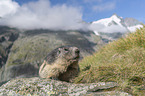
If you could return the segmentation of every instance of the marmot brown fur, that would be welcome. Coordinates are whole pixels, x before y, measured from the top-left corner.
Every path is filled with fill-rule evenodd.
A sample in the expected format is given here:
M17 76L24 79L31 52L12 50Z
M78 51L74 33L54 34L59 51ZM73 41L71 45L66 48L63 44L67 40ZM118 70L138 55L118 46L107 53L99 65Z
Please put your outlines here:
M78 75L79 71L79 64L78 66L79 54L80 52L78 48L77 47L63 46L55 49L47 55L43 63L40 67L39 72L39 76L42 78L46 78L57 79L63 81L72 82L73 79Z

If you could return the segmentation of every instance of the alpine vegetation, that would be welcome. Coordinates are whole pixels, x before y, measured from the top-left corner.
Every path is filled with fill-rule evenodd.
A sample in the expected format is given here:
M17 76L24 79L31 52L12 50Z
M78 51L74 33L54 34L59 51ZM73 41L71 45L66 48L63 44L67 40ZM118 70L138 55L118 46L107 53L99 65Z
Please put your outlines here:
M120 87L116 88L116 90L120 90L125 91L134 95L138 95L143 96L143 94L145 94L144 88L145 88L145 45L145 25L143 28L139 29L137 29L135 33L132 33L128 35L124 38L122 38L116 41L112 42L105 46L96 53L95 53L91 56L89 56L83 59L80 63L80 67L81 71L79 76L76 80L76 82L80 83L89 83L102 81L109 82L107 81L112 81L116 82L120 84Z

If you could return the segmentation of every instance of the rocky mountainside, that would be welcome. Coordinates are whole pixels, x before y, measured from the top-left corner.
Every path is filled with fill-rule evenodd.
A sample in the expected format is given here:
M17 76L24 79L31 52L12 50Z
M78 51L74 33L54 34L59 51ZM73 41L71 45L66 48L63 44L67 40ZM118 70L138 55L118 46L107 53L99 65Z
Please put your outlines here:
M133 18L125 18L124 17L123 22L125 22L125 25L131 27L129 26L141 25L143 23Z
M11 28L4 26L0 26L0 68L6 63L8 55L12 46L14 41L18 38L19 34L17 29Z
M23 32L21 32L18 30L7 27L1 27L1 31L0 29L1 35L1 42L3 43L0 43L3 49L0 50L2 59L0 60L2 63L1 62L0 75L0 82L9 80L13 78L24 77L29 77L38 76L38 71L39 67L43 61L44 57L52 50L58 47L65 45L70 45L78 47L81 51L81 57L86 56L91 54L97 50L99 46L101 46L103 43L100 37L95 35L93 32L89 31L90 32L78 31L72 31L74 30L69 31L65 31L59 30L61 31L43 30L42 29L36 30L27 30Z
M107 18L101 19L97 21L92 22L91 24L91 28L94 32L96 35L100 35L104 40L109 41L115 40L127 33L133 32L138 28L139 28L143 27L142 23L137 20L133 18L123 18L117 15L118 14L114 14L109 18Z

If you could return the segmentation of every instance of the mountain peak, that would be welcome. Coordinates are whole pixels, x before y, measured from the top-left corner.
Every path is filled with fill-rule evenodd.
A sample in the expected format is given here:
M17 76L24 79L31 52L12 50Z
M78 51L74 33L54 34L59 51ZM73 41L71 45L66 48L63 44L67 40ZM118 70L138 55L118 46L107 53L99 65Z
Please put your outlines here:
M115 15L113 16L119 16L115 13L111 16Z
M123 18L119 16L115 13L109 18L116 18L121 19Z
M119 16L115 13L110 17L114 16L118 17Z
M122 25L120 22L122 21L122 18L116 14L113 14L110 18L106 18L98 20L99 21L95 21L92 23L96 24L94 23L99 23L105 25L105 26L109 26L113 24L114 26L114 24L117 25L123 26Z

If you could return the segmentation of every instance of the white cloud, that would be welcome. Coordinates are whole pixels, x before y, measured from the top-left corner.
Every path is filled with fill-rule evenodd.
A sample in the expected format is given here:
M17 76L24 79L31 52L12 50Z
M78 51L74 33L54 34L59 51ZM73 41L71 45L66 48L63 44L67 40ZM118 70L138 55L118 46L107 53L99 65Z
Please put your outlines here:
M23 5L18 8L19 5L16 2L8 0L10 1L8 2L4 2L7 4L5 5L8 11L9 8L7 7L9 7L8 4L15 5L12 7L16 9L15 11L11 11L6 14L8 15L3 15L3 17L4 18L0 19L0 24L2 25L6 25L14 27L16 27L24 29L37 29L41 28L48 29L56 29L54 30L61 29L65 30L72 29L79 29L84 28L85 25L78 23L78 22L82 20L82 14L79 8L67 6L65 4L61 5L52 6L49 1L50 0L40 0L35 2L31 2ZM10 13L13 12L13 14L7 14Z
M114 9L116 5L117 4L113 1L114 2L107 2L99 5L93 6L93 10L97 12L100 12Z
M18 3L15 2L10 0L0 0L0 17L3 17L9 14L10 16L10 14L14 14L19 6Z

